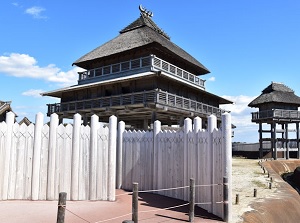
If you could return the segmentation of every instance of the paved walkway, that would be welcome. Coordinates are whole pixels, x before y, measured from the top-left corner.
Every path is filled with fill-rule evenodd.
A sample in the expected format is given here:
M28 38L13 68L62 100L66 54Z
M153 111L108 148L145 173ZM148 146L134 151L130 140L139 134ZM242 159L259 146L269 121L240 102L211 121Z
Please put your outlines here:
M100 201L95 202L87 201L67 201L66 208L81 217L80 218L67 211L65 221L67 223L101 222L120 223L124 220L131 220L131 195L123 195L121 196L117 196L117 200L114 202ZM21 223L25 222L36 223L52 223L56 222L57 212L57 201L0 201L0 223ZM139 222L147 223L172 222L188 222L188 205L171 210L163 210L163 208L185 204L186 202L179 200L153 194L140 194L139 199L139 211L144 212L139 214ZM222 222L222 220L208 213L202 209L196 207L195 212L195 222L209 223L214 222ZM117 190L116 194L118 195L126 193L124 190ZM117 217L122 215L123 217L105 222L105 220Z

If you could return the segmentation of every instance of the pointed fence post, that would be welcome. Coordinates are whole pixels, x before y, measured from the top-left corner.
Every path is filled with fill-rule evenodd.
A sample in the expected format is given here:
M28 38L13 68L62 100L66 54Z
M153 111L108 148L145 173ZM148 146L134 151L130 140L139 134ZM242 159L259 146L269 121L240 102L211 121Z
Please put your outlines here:
M6 123L7 127L6 134L5 148L3 152L4 159L3 170L3 184L2 189L0 186L0 188L2 191L2 198L3 200L7 200L8 198L9 178L9 171L11 156L11 146L12 134L12 130L15 118L15 114L12 112L8 112L6 115ZM1 196L1 192L0 194Z
M125 123L122 121L121 120L118 124L117 141L117 165L116 182L116 188L119 189L121 188L122 184L122 161L123 157L122 153L123 147L123 134L125 130Z
M49 146L48 153L49 153L48 158L48 166L47 185L47 200L54 200L55 198L55 174L56 172L55 167L56 159L56 151L57 133L57 129L59 122L58 115L54 113L50 115L50 122L49 137L49 141L48 148Z
M208 131L209 135L208 139L209 147L209 156L211 160L210 161L211 165L210 166L210 171L209 171L211 174L210 182L211 184L215 184L214 176L215 170L215 165L214 167L215 161L215 155L213 139L213 132L217 127L217 119L215 115L210 115L208 119ZM214 213L215 211L215 187L212 187L210 188L211 192L211 210L210 212Z
M110 201L114 201L115 199L116 178L116 150L117 130L117 117L115 116L111 116L109 119L109 132L108 151L108 189L107 187L108 195L108 200Z
M225 213L224 212L224 217L227 214L228 218L228 222L232 222L232 140L231 115L228 113L224 113L222 116L222 129L223 143L223 147L225 152L224 157L224 164L225 168L224 171L224 175L227 179L228 181L227 186L228 184L227 190L228 188L228 213Z
M74 115L73 120L73 125L72 144L72 158L71 177L71 194L70 196L71 200L78 200L79 196L79 162L80 142L80 135L81 119L81 115L77 113L77 114Z
M194 132L196 133L200 130L202 130L202 119L199 117L195 117L194 120Z
M33 155L32 174L32 200L38 200L39 196L39 192L40 186L39 188L40 182L40 170L41 156L40 158L41 152L42 134L43 120L44 116L41 112L36 115L36 119L34 133L34 138Z
M91 117L90 136L90 155L89 178L89 191L90 191L89 195L89 199L92 200L96 200L97 196L97 192L96 194L97 188L97 136L99 125L99 117L96 115L92 115Z
M188 134L191 130L192 132L192 121L190 118L186 118L184 121L184 158L184 185L188 185L189 184L190 172L190 161L189 163L190 158L189 149ZM188 190L186 189L184 189L184 200L188 200Z
M158 189L159 182L160 178L159 177L158 166L162 164L159 163L158 151L159 147L158 142L158 135L161 130L161 122L157 120L154 122L153 135L153 163L152 161L153 165L153 179L152 177L153 183L153 189Z

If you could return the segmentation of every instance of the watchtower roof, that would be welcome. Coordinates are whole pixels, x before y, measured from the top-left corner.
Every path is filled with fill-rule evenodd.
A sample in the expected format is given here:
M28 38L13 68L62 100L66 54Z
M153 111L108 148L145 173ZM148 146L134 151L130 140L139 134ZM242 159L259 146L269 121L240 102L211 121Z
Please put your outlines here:
M155 45L159 47L159 49L167 54L172 55L172 57L176 57L192 67L197 71L197 75L201 75L209 73L209 70L197 60L177 45L170 41L170 37L160 28L155 24L151 17L153 14L144 10L140 8L141 14L139 18L121 30L119 35L113 39L107 42L88 53L77 60L72 64L74 64L85 69L89 69L88 67L91 62L106 58L114 55L123 53L151 45Z
M271 103L271 102L287 104L291 104L300 106L300 97L297 96L292 89L288 87L282 83L272 82L270 85L263 90L261 95L256 98L251 102L250 102L248 106L251 107L258 107L262 104Z

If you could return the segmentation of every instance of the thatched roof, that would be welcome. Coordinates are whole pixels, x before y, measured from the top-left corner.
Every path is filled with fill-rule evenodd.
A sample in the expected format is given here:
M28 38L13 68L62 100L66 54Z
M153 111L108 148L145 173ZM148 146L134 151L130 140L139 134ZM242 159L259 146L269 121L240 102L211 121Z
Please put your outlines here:
M8 102L0 101L0 115L2 115L2 114L7 112L12 111L11 106L10 107L11 103L10 101Z
M23 124L23 123L27 125L28 127L32 122L26 117L24 117L19 123L19 125Z
M97 60L117 54L123 53L144 47L151 45L156 45L159 49L167 54L171 55L183 61L190 66L191 66L198 72L197 75L202 75L208 73L210 71L197 60L185 51L175 44L170 41L170 37L156 25L150 17L142 13L140 17L129 25L120 31L120 34L115 38L107 42L83 56L74 62L73 64L83 68L88 69L88 64Z
M272 82L270 85L263 90L261 95L256 98L251 102L250 102L248 106L251 107L259 107L259 105L267 103L271 103L273 102L278 103L291 104L300 106L300 97L294 94L294 91L282 83L280 83Z

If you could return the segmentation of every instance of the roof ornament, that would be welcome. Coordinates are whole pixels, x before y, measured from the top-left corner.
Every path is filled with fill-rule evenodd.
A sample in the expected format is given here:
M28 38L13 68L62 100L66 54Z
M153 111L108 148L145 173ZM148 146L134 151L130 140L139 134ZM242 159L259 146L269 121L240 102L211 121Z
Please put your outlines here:
M139 9L141 13L142 14L143 14L149 17L153 17L153 12L149 11L147 11L144 7L143 9L142 5L139 5Z

